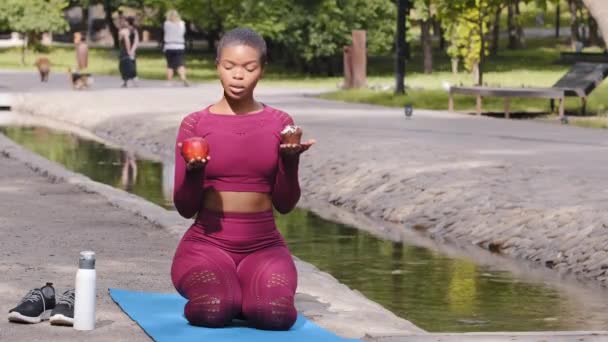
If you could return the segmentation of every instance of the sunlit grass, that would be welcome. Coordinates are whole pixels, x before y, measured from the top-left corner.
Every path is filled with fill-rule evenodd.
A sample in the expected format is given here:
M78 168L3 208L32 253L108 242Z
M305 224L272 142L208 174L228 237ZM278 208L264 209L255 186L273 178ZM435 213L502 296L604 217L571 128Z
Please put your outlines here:
M323 94L322 98L347 102L368 103L396 107L403 107L406 103L420 109L447 110L448 102L448 95L445 90L436 88L432 89L419 90L410 88L405 95L395 95L392 90L384 91L376 91L368 89L350 90L341 90ZM512 98L510 104L511 112L522 112L542 114L550 112L549 100L545 99L523 98ZM592 93L588 99L587 108L588 115L596 114L603 115L608 107L608 84L603 84ZM475 111L475 98L471 96L458 95L454 97L456 111L471 112ZM504 99L495 97L485 97L483 101L483 112L495 112L500 113L504 111ZM567 113L579 115L581 108L580 98L568 97L565 105ZM580 123L589 127L599 127L603 124L596 125L586 122ZM513 74L512 82L518 79ZM526 77L525 72L518 77ZM506 81L503 86L510 85ZM542 87L546 84L537 84ZM605 119L598 122L606 122Z
M321 96L327 99L401 107L409 102L416 108L447 110L448 97L442 85L446 82L452 85L473 85L472 74L462 71L453 75L449 58L442 51L434 50L434 73L424 75L419 45L415 41L412 47L412 59L407 63L405 80L408 90L406 95L394 95L391 89L395 82L393 74L394 60L391 56L376 57L370 56L368 64L368 84L371 89L351 90L339 90L343 77L328 77L307 75L279 63L270 63L266 71L262 84L291 87L316 87L333 91ZM520 50L499 49L499 56L489 56L484 69L484 84L489 86L512 87L550 87L567 72L570 66L558 63L560 51L569 50L566 40L545 39L528 39L526 49ZM192 81L210 81L216 79L214 56L208 53L188 52L187 57L188 75ZM138 72L142 78L163 79L165 75L165 61L161 50L141 50L138 54ZM115 50L96 48L90 50L90 72L97 74L118 75L118 59ZM25 66L21 64L21 53L19 49L0 50L0 68L9 69L34 70L33 63L39 54L28 52ZM516 98L511 101L512 112L549 113L549 101L544 99ZM68 47L54 47L48 55L55 70L63 71L75 64L74 50ZM603 84L591 94L588 100L588 114L601 114L608 112L608 85ZM457 111L472 112L475 108L475 98L468 96L455 96L455 107ZM499 98L484 98L483 109L487 112L502 112L505 103ZM575 114L580 111L580 99L568 98L565 103L568 113ZM593 123L588 119L580 124L592 127L605 127L604 120ZM501 46L506 46L503 38Z

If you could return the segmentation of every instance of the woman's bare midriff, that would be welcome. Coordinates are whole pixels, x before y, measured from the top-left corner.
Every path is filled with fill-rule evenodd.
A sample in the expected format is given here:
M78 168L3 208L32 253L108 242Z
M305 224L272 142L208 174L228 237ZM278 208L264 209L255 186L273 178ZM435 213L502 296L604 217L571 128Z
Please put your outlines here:
M203 207L209 210L219 212L255 213L267 211L272 209L272 201L270 193L246 192L232 192L208 190L204 192L203 203Z

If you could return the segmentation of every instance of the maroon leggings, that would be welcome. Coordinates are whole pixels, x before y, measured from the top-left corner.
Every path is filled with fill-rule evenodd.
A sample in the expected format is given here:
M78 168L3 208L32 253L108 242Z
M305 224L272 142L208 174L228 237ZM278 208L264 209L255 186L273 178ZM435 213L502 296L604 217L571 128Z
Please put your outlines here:
M222 213L203 211L195 223L185 234L179 244L174 257L171 273L173 283L178 292L188 300L184 310L185 317L191 324L209 327L222 327L231 322L233 318L242 316L256 328L270 330L288 330L296 320L297 314L294 304L294 297L297 285L297 273L292 257L274 223L272 211L251 214L237 213Z

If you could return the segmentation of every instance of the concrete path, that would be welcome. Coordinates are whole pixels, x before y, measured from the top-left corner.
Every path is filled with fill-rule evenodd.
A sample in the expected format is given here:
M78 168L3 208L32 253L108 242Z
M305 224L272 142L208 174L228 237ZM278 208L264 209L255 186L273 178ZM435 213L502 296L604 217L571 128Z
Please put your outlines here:
M87 193L73 185L61 182L56 183L36 173L19 161L0 154L0 228L2 232L0 270L2 277L0 284L0 306L3 316L0 320L0 341L62 341L71 340L106 341L110 340L149 341L147 335L114 304L107 294L107 287L129 288L135 290L165 292L172 288L168 275L172 251L175 247L176 240L168 237L168 233L153 226L144 219L113 207L101 196ZM92 332L79 333L70 328L50 326L48 322L32 325L10 324L5 316L31 288L43 286L46 282L53 282L58 294L73 286L79 251L88 249L96 250L98 256L97 329Z
M365 342L371 341L378 342L601 342L608 341L608 333L604 331L590 332L576 331L570 332L536 332L506 333L479 333L449 334L429 334L422 336L418 335L410 336L377 336L364 338Z

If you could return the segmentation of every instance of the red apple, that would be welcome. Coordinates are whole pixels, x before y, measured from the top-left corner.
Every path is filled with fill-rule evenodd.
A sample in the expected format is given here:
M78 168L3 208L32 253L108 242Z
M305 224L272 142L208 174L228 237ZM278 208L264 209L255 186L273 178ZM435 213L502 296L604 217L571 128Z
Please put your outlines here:
M181 150L184 158L187 162L191 161L191 160L200 158L203 159L207 157L209 153L209 145L207 141L201 137L194 137L183 140Z

